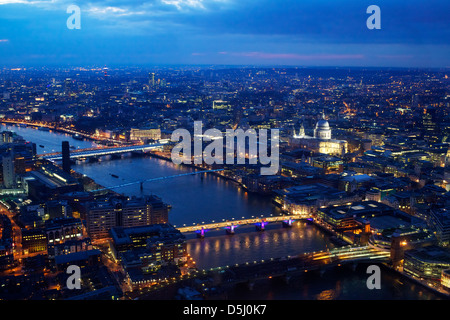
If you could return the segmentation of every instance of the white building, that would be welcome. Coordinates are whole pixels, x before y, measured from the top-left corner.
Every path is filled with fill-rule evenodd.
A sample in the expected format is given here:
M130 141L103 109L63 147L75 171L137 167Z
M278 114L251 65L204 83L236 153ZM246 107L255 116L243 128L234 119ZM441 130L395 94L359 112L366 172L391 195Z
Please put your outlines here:
M300 128L298 132L294 132L293 137L289 138L289 144L297 147L306 149L325 154L341 156L347 152L347 141L343 140L337 140L331 138L331 129L328 122L325 118L324 114L322 114L322 118L317 121L314 131L314 136L306 136L304 127L302 123Z
M3 170L3 181L4 187L8 189L15 188L16 183L15 182L14 158L11 154L7 156L3 156L2 162Z
M132 141L145 140L149 139L156 140L160 140L161 138L161 131L159 128L139 129L135 128L131 128L130 131L130 140Z

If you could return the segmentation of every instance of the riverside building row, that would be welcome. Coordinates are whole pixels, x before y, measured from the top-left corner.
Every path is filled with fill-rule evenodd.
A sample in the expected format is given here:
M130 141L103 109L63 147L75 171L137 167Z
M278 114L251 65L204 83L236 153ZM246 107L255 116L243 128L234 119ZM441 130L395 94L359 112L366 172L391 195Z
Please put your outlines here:
M103 201L91 202L87 204L86 215L86 220L87 232L94 241L99 239L108 238L110 230L115 227L134 227L141 226L164 223L168 223L168 215L170 207L158 197L153 195L151 196L145 196L141 198L130 198L132 199L117 197L107 198Z
M180 268L186 263L187 255L185 237L181 232L169 224L156 224L132 227L115 227L111 229L111 250L115 259L121 263L128 284L134 288L143 287L165 278L180 275Z
M142 198L108 197L101 199L94 200L90 199L80 207L79 218L62 216L55 218L49 219L41 223L40 227L31 227L22 229L22 253L27 254L43 252L52 247L70 240L73 241L80 241L87 237L94 242L98 240L103 240L110 237L110 230L115 227L135 227L168 222L168 218L169 206L156 196L147 196Z

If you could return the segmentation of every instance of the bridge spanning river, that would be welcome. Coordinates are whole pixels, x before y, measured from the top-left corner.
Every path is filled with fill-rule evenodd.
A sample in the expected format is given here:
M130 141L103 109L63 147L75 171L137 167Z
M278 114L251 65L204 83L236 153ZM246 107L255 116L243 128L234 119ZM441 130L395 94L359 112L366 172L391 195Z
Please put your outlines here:
M205 274L211 273L220 275L220 280L222 284L234 284L246 282L251 288L255 281L276 277L283 277L288 281L291 276L301 273L316 270L323 272L328 268L350 263L355 265L359 263L381 263L388 262L390 257L390 252L382 250L369 246L352 246L347 246L326 250L285 257L268 259L259 261L251 261L236 265L219 267L198 271Z
M261 280L276 278L281 278L288 284L291 278L310 271L319 271L322 275L327 269L349 264L354 268L360 263L368 263L372 264L389 262L391 252L382 250L369 246L356 246L350 245L329 250L325 250L300 254L299 255L267 259L258 261L248 261L240 264L228 265L206 269L198 269L186 276L185 280L191 278L199 277L205 279L212 279L211 286L232 287L241 283L247 285L249 289L252 289L255 283ZM128 299L134 299L150 291L152 287L145 284L142 285L141 291L128 293L126 295Z
M234 220L229 220L220 222L202 223L194 223L193 225L180 227L177 228L180 232L185 233L194 232L198 233L202 238L207 231L214 230L224 229L230 234L234 233L235 228L245 225L249 225L254 224L259 231L263 231L268 223L282 222L284 226L288 227L292 225L293 221L300 219L304 219L304 216L298 215L281 215L277 216L271 216L263 217L265 216L244 219Z
M155 143L151 144L137 145L125 146L113 147L95 148L79 149L75 151L70 151L70 159L85 158L98 156L102 156L116 154L121 154L123 153L140 151L144 152L155 149L161 148L165 143ZM50 153L37 155L37 157L48 160L54 161L62 159L62 152L56 152L54 153Z
M148 182L160 181L163 180L176 178L181 177L206 173L217 172L225 170L223 169L213 169L211 170L197 171L186 173L169 176L165 176L154 178L152 178L130 182L117 185L103 188L89 191L92 192L96 192L103 191L120 188L136 184L140 184L141 186L141 191L143 183Z

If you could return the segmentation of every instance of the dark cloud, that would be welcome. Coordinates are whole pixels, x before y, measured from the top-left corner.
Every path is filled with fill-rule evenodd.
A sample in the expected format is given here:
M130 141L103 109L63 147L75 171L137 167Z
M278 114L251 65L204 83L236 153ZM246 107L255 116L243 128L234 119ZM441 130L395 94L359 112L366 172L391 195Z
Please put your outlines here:
M16 4L0 5L0 38L9 40L0 44L0 61L6 63L19 61L46 62L45 56L51 57L50 61L57 63L66 61L69 56L74 63L117 63L121 62L152 63L308 63L367 64L419 65L450 66L449 38L450 32L448 15L450 2L446 0L411 1L381 0L374 1L356 0L341 1L331 0L157 0L148 1L116 0L87 1L80 3L82 14L82 30L69 30L65 27L68 16L64 9L74 1L62 0L54 3ZM381 30L368 30L366 26L366 7L375 3L381 7ZM344 57L360 57L354 59Z

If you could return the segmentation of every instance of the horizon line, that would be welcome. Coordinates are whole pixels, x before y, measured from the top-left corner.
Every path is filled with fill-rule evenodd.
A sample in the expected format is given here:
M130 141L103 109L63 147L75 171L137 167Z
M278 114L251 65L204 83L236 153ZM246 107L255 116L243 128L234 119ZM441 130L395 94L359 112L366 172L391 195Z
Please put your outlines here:
M431 70L450 69L450 66L368 66L357 66L335 65L313 65L269 64L196 64L184 63L136 64L128 64L113 63L109 64L75 64L71 65L65 64L53 64L47 65L43 64L29 65L25 64L9 65L0 65L0 69L41 69L46 68L53 69L57 68L64 69L90 68L109 69L114 68L118 69L131 68L158 68L181 67L189 67L212 68L217 67L224 68L262 68L266 69L271 68L277 69L281 68L296 69L395 69L418 70Z

